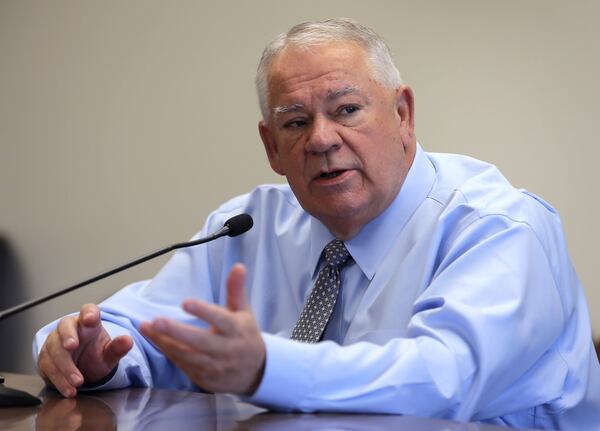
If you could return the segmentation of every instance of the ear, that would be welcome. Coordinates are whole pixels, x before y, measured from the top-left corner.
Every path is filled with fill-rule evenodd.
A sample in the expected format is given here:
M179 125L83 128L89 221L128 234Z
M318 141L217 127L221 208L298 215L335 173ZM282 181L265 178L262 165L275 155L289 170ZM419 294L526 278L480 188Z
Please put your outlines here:
M271 167L274 171L280 175L286 175L281 165L280 161L279 152L274 137L265 121L261 120L258 124L258 128L260 136L262 141Z
M401 126L403 130L413 137L414 133L414 97L412 89L406 85L401 85L396 91L396 109L401 121Z

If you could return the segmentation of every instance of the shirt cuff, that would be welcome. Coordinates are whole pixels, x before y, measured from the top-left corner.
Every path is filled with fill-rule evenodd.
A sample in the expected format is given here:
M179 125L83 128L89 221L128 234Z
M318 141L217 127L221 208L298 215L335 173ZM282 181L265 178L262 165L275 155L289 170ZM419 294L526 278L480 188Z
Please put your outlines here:
M302 410L301 403L306 397L311 386L311 351L314 346L269 334L263 333L263 338L266 349L266 362L262 380L254 395L245 399L249 402L280 410Z

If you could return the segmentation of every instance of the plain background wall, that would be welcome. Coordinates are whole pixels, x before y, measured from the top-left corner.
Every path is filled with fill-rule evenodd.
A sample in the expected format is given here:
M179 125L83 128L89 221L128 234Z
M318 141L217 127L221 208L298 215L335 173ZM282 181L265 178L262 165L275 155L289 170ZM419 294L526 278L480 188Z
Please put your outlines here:
M595 250L599 241L597 185L598 138L597 126L600 72L598 2L533 0L517 1L311 1L300 4L286 1L66 1L0 0L0 234L9 237L23 270L25 286L20 295L24 300L46 294L152 250L191 237L219 203L260 183L282 181L268 167L256 129L259 113L253 86L254 72L262 49L270 38L302 20L349 16L375 29L388 40L405 81L415 89L417 137L426 150L463 153L497 164L513 184L541 195L561 212L571 254L589 299L595 332L600 334L600 292ZM36 328L88 302L97 302L131 281L150 277L165 263L165 258L39 307L9 321L0 322L2 349L0 370L31 371L30 340Z

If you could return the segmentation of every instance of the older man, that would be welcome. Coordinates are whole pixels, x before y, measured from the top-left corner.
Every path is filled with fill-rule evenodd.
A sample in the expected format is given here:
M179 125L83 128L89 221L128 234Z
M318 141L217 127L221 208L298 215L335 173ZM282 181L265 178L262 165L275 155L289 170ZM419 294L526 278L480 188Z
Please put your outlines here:
M381 412L477 420L518 426L587 429L598 422L600 403L600 368L593 350L585 298L567 254L559 219L550 205L530 193L513 188L493 166L464 156L425 153L415 141L412 89L402 83L385 44L374 32L352 21L343 19L299 24L267 45L258 68L257 85L263 118L258 127L272 170L286 177L289 185L265 185L230 201L211 214L200 236L217 229L229 216L248 211L257 226L242 236L179 252L153 280L130 285L100 305L85 304L77 316L68 317L41 330L36 339L40 374L66 396L74 396L81 385L103 388L148 385L228 392L247 396L250 401L275 408L310 411Z

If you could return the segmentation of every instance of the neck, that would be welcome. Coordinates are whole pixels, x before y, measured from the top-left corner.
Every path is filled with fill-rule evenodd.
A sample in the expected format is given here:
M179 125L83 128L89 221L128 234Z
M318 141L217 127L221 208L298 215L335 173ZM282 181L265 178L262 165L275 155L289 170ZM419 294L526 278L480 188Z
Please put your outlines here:
M324 223L330 232L338 239L342 241L347 241L351 239L357 235L365 224L341 223L337 223L333 225L327 224L329 223Z

